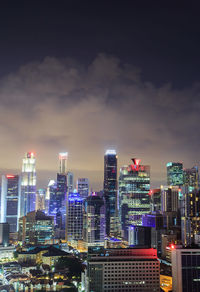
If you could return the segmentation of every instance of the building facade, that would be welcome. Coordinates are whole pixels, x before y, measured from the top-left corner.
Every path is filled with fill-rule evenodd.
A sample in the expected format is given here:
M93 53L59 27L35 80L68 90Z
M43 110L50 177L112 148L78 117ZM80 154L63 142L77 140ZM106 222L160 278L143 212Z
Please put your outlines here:
M104 157L104 195L106 207L106 232L107 236L114 235L117 231L117 223L118 211L117 206L118 202L117 191L117 158L116 151L114 150L107 150Z
M20 176L16 175L2 175L2 179L1 198L1 223L9 223L10 227L10 232L17 232L18 230L18 223L20 215L21 195L21 180Z
M170 186L182 186L183 184L183 164L178 162L170 162L166 164L167 170L167 185Z
M88 178L78 178L77 183L77 191L83 199L86 199L88 197L89 193L89 182Z
M94 194L94 195L89 196L84 202L83 224L83 239L85 243L86 247L93 246L104 246L105 230L105 202L103 198Z
M66 240L69 244L73 242L74 241L82 240L83 238L83 200L78 193L70 193L68 196L67 202L66 213Z
M89 292L93 291L104 292L130 292L134 291L137 292L153 291L157 292L160 291L160 264L158 259L156 250L152 249L139 249L135 248L121 249L105 249L96 247L88 250L88 260L87 279L88 279L86 291Z
M36 161L35 154L32 152L26 152L24 159L23 157L22 170L21 193L21 212L20 216L25 216L27 213L35 210L36 202L36 169L35 165Z
M150 189L150 167L148 166L140 165L140 159L132 159L133 164L126 166L120 168L119 185L119 198L120 216L122 227L123 237L128 241L128 227L131 225L142 225L142 215L150 213L150 197L149 193Z

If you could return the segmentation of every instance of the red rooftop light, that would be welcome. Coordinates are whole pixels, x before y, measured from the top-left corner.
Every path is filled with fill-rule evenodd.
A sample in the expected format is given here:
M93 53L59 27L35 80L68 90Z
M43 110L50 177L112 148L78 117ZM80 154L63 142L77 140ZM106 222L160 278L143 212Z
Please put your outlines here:
M12 175L6 175L7 178L14 178L16 176Z

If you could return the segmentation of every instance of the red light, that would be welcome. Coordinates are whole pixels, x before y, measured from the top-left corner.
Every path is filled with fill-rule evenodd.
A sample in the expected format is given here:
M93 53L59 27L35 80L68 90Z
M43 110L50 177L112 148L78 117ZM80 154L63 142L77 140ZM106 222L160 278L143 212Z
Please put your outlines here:
M170 247L172 249L176 248L175 247L174 244L171 244Z
M14 178L16 176L12 175L6 175L7 178Z

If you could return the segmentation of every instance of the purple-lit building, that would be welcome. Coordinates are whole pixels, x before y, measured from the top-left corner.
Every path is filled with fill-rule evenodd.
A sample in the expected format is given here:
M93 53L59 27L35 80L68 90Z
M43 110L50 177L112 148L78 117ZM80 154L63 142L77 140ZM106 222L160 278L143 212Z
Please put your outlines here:
M76 193L70 193L68 196L66 207L66 241L69 243L83 239L83 198L80 197L80 194Z

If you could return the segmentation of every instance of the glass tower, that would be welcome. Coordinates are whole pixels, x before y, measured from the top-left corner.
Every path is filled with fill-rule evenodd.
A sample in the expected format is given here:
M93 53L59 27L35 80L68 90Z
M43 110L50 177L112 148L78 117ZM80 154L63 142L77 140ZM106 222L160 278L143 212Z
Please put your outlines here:
M89 182L88 178L79 178L77 181L77 190L81 197L85 199L88 197L89 193Z
M36 171L35 162L36 164L35 154L32 152L26 152L24 159L23 157L22 171L21 192L22 197L21 202L21 216L25 216L27 213L35 210L36 200Z
M168 186L182 186L183 184L183 164L178 162L170 162L166 164L167 170L167 182Z
M20 208L21 190L20 188L21 184L21 180L19 176L17 175L2 175L2 179L1 200L1 222L4 223L9 223L10 227L10 232L17 232L18 230L18 222L20 215Z
M149 193L150 189L150 167L146 165L140 165L140 160L133 158L133 164L128 166L124 166L120 168L119 184L120 214L121 220L121 224L123 235L126 240L128 239L128 227L131 225L142 225L142 215L150 213L150 197Z
M104 195L106 207L106 232L107 236L114 235L117 231L117 221L116 223L118 213L117 210L117 158L116 151L114 150L107 150L104 157Z

